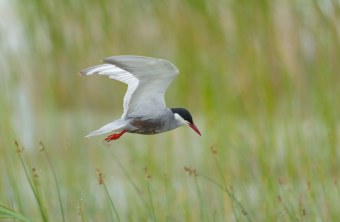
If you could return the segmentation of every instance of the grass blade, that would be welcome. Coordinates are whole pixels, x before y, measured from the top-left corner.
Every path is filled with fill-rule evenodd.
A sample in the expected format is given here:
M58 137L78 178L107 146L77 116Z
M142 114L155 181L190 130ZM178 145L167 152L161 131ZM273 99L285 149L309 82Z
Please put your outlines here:
M56 173L52 163L51 159L50 159L46 149L45 148L44 144L40 141L39 143L41 147L41 151L44 151L45 156L48 162L50 169L51 169L54 180L56 187L57 192L58 200L61 216L63 222L65 222L65 216L62 202L61 198L60 189Z
M114 212L116 216L118 221L121 221L117 210L113 201L110 195L104 180L104 177L102 173L97 169L97 173L98 181L99 185L103 185L106 196L107 199L110 205L111 209L113 209Z
M40 214L43 222L48 221L47 218L47 216L44 209L43 204L38 191L35 187L34 183L32 182L28 173L28 171L24 161L21 155L21 152L24 150L19 148L19 145L16 140L15 142L16 150L18 154L22 167L23 167L26 178L29 183L31 189L33 193L37 203L39 207Z
M33 222L33 220L25 216L19 212L16 211L5 206L1 204L0 205L0 219L15 219L20 220L26 222Z
M157 221L157 220L154 207L152 195L150 187L150 183L149 182L151 178L151 175L148 174L147 169L146 167L144 170L145 175L146 183L148 194L149 199L151 208L152 218L153 216L153 221Z

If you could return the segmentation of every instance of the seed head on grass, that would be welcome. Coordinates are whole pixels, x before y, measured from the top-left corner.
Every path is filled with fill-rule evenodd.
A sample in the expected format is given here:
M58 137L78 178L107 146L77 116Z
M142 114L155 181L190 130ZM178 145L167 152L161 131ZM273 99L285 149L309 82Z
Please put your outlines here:
M45 150L45 146L42 141L39 141L39 151L44 151Z
M197 175L196 169L189 167L184 167L184 170L190 175L188 176L192 176L196 177Z
M19 154L24 150L23 146L21 149L20 147L17 141L18 140L14 140L14 144L16 148L16 153Z
M214 155L218 153L218 151L214 145L211 145L210 148L212 154Z
M78 215L82 215L82 210L81 206L77 205L79 206L76 206L77 214Z
M281 196L279 195L277 195L277 199L279 203L282 203L283 202Z
M37 169L34 167L31 168L32 172L32 181L36 187L38 187L40 183L39 182L39 175Z
M278 180L279 185L285 185L287 183L285 178L281 177L279 177Z
M144 175L147 180L149 180L153 177L149 174L148 169L146 166L144 169Z
M120 218L117 210L111 197L107 188L104 180L104 176L102 172L98 169L96 169L97 179L98 177L98 184L100 185L104 185L102 186L105 192L108 203L111 208L116 216L118 221L120 221ZM111 214L111 215L113 219L113 214ZM112 213L111 210L110 212Z
M307 188L310 193L312 190L312 186L310 181L308 181L307 184Z
M96 169L96 172L98 180L98 184L100 185L104 184L104 177L102 172L98 169Z
M151 211L152 216L153 220L153 221L157 221L156 214L155 215L155 210L153 201L152 194L150 186L150 181L152 177L150 174L149 174L147 166L146 168L145 166L144 170L144 174L146 181L146 185L148 193L147 193L149 198Z
M83 209L79 204L77 207L77 215L78 215L81 217L81 221L84 222L85 221L84 212L83 214Z
M298 207L299 205L299 213L301 217L307 216L306 215L306 210L304 206L303 202L300 198L298 202L299 203Z
M36 168L33 167L32 169L33 175L34 178L38 178L39 176L37 172Z
M20 160L21 165L24 171L26 178L29 183L31 190L33 193L36 201L39 207L39 209L42 221L48 221L47 218L47 211L46 211L43 203L41 197L37 188L37 178L36 169L34 168L32 168L33 174L33 182L29 174L29 173L25 163L21 154L23 147L21 150L17 141L15 139L14 143L16 150L17 153Z

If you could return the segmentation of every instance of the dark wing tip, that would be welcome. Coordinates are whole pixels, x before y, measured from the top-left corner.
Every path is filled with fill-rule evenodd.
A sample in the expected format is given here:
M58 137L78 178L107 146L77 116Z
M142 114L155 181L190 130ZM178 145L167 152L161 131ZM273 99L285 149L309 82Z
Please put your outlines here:
M92 71L94 67L90 67L85 69L84 69L80 71L80 74L81 76L85 76L93 74L93 73L90 72Z
M86 74L88 73L84 70L83 70L79 72L79 75L84 76L88 75Z

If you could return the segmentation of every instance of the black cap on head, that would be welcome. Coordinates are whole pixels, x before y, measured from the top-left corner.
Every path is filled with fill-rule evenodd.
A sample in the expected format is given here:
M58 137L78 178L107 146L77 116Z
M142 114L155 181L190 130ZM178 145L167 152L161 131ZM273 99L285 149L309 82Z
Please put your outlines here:
M193 120L191 115L187 109L183 108L170 108L173 113L176 113L180 115L183 119L187 121L191 124L193 124Z

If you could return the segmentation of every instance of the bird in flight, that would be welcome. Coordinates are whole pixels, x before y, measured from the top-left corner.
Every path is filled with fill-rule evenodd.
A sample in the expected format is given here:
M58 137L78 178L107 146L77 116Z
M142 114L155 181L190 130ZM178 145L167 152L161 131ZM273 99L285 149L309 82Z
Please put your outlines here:
M112 132L116 132L106 137L105 141L117 140L125 133L132 133L149 135L156 134L168 131L184 125L191 127L197 134L201 135L200 131L195 125L189 111L184 108L167 108L165 102L164 95L168 87L179 73L177 67L167 60L133 55L122 55L109 57L104 59L102 64L87 68L81 71L81 75L91 75L95 74L107 76L112 79L122 82L128 85L127 91L124 97L123 107L124 111L121 118L109 123L97 130L90 133L85 137L95 136Z

